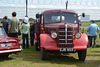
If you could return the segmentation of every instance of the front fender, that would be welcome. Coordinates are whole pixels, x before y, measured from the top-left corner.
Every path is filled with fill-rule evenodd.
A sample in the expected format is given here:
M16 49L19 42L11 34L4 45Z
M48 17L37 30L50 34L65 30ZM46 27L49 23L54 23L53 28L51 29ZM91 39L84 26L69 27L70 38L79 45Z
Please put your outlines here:
M40 34L40 47L43 47L47 50L57 50L58 48L57 49L57 44L56 40L52 38L49 34Z
M87 35L85 33L81 33L81 38L77 39L76 37L73 41L74 45L74 50L86 50L87 48L88 43L89 43Z

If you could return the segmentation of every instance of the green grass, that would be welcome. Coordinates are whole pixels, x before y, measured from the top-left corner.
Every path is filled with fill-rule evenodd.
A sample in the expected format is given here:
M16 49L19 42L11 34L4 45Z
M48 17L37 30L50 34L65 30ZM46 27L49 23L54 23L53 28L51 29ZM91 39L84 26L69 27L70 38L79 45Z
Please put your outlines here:
M97 47L95 48L88 48L87 51L87 56L85 61L83 62L78 60L78 56L77 53L63 54L59 55L59 52L57 55L56 53L52 55L50 54L46 57L49 58L45 61L41 60L41 55L39 51L35 51L35 47L31 47L30 45L30 49L25 49L21 52L16 54L12 54L8 57L10 58L0 58L0 67L100 67L100 46L99 44L95 46ZM88 27L87 23L83 23L82 25L84 26L84 25ZM98 37L97 40L98 42L99 40L100 42L100 39L98 40ZM86 29L85 32L87 35ZM18 37L22 38L21 36Z
M90 23L91 24L93 22L82 22L81 28L82 27L88 27ZM100 28L100 22L96 22L96 23Z
M1 23L0 23L1 26L3 24Z
M30 47L30 49L25 49L21 52L17 54L19 55L13 54L8 57L10 58L4 58L0 59L0 67L100 67L100 47L98 44L96 48L88 48L87 53L87 57L85 61L83 62L78 60L78 56L77 53L63 54L60 55L55 53L54 55L50 55L50 54L46 57L49 58L45 61L41 60L40 52L39 51L35 51L34 47Z

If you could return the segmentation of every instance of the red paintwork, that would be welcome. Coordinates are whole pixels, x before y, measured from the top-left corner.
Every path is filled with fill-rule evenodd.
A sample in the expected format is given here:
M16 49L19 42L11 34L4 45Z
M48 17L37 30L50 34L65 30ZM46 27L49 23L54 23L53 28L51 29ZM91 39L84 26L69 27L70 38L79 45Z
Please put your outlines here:
M45 48L47 50L59 50L61 49L57 47L57 41L56 43L55 39L51 38L52 37L48 34L41 34L40 37L40 44L41 42L40 46ZM86 50L87 49L88 41L87 35L84 33L83 34L82 32L81 37L82 38L78 39L75 38L73 42L74 42L74 46L73 49L76 50Z
M35 32L35 42L39 42L37 41L38 37L36 33Z
M63 10L59 9L55 10L57 9L53 10L47 10L42 13L43 14L55 12L65 12L72 13L76 13L77 15L77 12L72 10L67 10L61 9Z
M40 34L40 44L41 42L40 46L45 48L47 50L59 50L59 48L57 46L57 41L56 43L55 39L51 38L52 37L48 34Z
M74 45L74 50L86 50L87 49L88 41L89 43L87 35L85 33L81 33L81 38L77 39L76 37L73 41Z
M12 42L16 42L18 41L14 38L5 36L0 36L0 43L7 41Z
M20 51L15 51L11 52L1 53L1 51L4 51L17 49L22 49L20 48L21 44L19 43L19 39L17 38L8 37L7 35L2 36L4 35L0 36L0 55L2 55L14 53L18 52ZM5 44L6 43L12 43L13 46L9 47L1 47L1 44ZM4 30L3 29L3 31L4 31Z
M39 35L35 33L35 42L39 42L38 39L39 39Z
M56 27L61 28L65 28L65 23L63 22L59 23L57 23L45 24L45 27ZM71 23L67 23L67 27L70 28L78 28L78 24L77 23L75 24Z

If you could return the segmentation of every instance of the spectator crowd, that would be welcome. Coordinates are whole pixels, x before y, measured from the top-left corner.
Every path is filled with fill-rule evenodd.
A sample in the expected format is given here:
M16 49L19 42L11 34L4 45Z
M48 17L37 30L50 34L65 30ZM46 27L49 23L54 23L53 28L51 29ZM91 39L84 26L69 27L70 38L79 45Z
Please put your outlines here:
M29 48L29 30L30 30L30 42L32 47L34 45L34 22L31 22L29 23L29 19L28 19L28 16L25 16L23 19L21 23L18 18L16 17L17 16L17 13L16 12L12 12L12 18L10 19L10 21L8 21L8 17L7 16L4 16L3 20L1 22L3 24L3 27L7 35L8 35L8 37L14 37L14 38L18 38L18 35L21 35L21 33L22 33L22 42L23 43L22 46L23 46L23 49L27 48L28 49ZM22 30L22 32L21 31ZM25 42L25 41L27 41ZM25 44L26 43L26 44Z

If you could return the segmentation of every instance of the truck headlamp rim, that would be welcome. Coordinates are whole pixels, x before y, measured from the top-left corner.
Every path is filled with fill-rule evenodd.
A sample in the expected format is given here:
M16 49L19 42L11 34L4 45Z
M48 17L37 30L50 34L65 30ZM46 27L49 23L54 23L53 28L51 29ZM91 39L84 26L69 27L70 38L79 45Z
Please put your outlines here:
M58 33L54 32L52 33L51 34L52 39L53 38L57 38L57 34Z
M75 36L75 38L79 39L81 36L80 32L79 34L78 32Z

